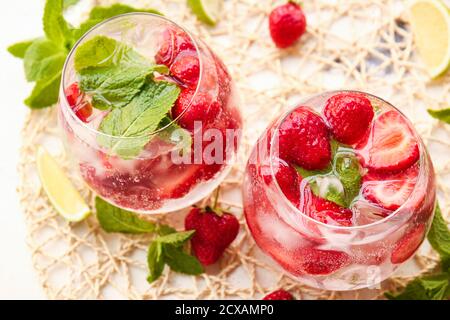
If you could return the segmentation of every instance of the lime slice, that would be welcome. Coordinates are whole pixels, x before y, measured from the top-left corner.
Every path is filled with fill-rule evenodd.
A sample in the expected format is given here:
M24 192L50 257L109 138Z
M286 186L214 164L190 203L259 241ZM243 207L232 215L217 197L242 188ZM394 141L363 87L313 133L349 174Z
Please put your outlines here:
M201 21L206 23L210 25L215 25L218 21L220 6L220 0L188 0L188 4L193 12Z
M416 44L418 48L420 56L425 64L430 75L434 78L444 74L450 66L450 11L441 0L413 0L409 2L410 20Z
M37 165L38 171L42 185L49 198L50 201L55 208L66 220L75 222L80 221L87 217L90 213L90 209L81 196L56 162L43 147L39 147L37 153Z

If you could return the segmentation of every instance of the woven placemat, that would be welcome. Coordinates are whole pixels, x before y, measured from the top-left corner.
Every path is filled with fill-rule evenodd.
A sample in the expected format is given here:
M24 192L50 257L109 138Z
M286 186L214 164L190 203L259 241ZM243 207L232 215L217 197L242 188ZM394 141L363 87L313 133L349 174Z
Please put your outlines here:
M19 167L20 183L18 189L28 228L28 243L31 250L33 265L48 298L71 299L83 298L96 299L122 298L139 299L188 298L197 299L228 298L257 299L271 290L281 287L292 292L298 298L379 298L384 290L400 288L413 277L433 269L437 262L437 256L426 242L417 255L393 277L383 282L379 288L342 293L316 290L302 285L288 277L257 248L246 227L242 212L240 189L242 175L250 148L270 120L287 108L291 107L309 95L332 89L358 89L374 94L391 102L400 109L411 119L430 151L437 173L438 193L444 215L448 214L449 196L450 158L450 127L431 118L426 112L426 107L441 108L450 106L450 75L438 81L430 81L417 59L403 1L386 0L332 1L319 0L303 2L308 21L308 30L300 43L289 49L281 51L275 48L269 37L267 16L273 6L283 1L257 0L225 0L220 23L214 29L200 24L186 6L186 0L120 1L134 6L156 8L197 35L213 48L228 66L241 93L245 133L238 161L222 185L220 203L238 216L241 224L240 234L217 265L207 268L206 273L198 277L180 275L166 269L162 277L150 286L147 282L146 249L152 237L107 234L101 230L94 215L80 223L73 224L65 221L55 212L42 189L35 168L35 153L37 145L44 144L63 166L84 197L93 204L94 195L88 190L66 158L58 132L55 108L30 112L24 125ZM182 229L185 210L154 218ZM109 5L116 1L81 1L81 15L73 14L77 19L83 19L94 4Z

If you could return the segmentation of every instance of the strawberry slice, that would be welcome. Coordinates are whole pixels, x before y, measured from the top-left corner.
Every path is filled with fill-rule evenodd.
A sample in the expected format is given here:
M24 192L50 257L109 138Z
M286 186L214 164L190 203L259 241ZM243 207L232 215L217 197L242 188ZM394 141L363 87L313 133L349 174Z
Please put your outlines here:
M362 193L366 199L381 206L386 209L391 210L396 210L403 204L406 202L414 188L417 180L419 170L418 165L415 165L400 173L390 174L368 173L363 178L363 189Z
M278 158L273 160L273 166L275 177L280 188L288 200L298 207L300 199L300 182L302 178L295 169L295 168L283 160ZM262 176L266 184L270 184L272 180L271 169L269 165L262 165L260 171Z
M348 264L350 257L346 253L338 251L330 250L323 250L307 247L301 249L298 253L298 261L301 265L301 269L308 274L315 275L325 275L330 274L334 272Z
M393 251L391 255L391 263L397 264L401 263L405 261L412 256L421 244L424 238L426 229L424 224L418 225L407 233L397 242Z
M369 153L368 165L370 169L386 172L389 171L399 171L409 167L419 159L419 153L418 142L410 126L405 118L397 111L391 110L379 116L374 125L372 135L372 141Z
M314 208L309 215L314 219L326 224L334 225L347 226L347 227L352 226L353 213L350 209L342 207L332 202L322 198L314 196L313 200Z

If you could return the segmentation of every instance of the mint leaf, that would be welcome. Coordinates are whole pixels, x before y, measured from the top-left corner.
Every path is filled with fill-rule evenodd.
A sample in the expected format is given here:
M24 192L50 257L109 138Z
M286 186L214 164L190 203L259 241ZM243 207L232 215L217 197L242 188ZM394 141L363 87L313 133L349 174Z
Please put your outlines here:
M437 204L432 224L429 232L427 238L434 250L438 252L441 258L441 263L445 271L449 271L446 269L450 268L450 232L448 228L447 224L441 212L439 204Z
M179 126L176 122L172 122L172 120L168 116L162 119L159 125L159 128L167 127L157 136L161 139L176 146L176 149L180 150L184 154L190 153L192 142L192 137L189 131Z
M193 275L197 275L203 273L203 267L196 257L188 254L181 249L172 245L166 245L164 248L164 258L165 262L173 271L186 274Z
M28 98L23 102L28 106L33 109L38 109L50 106L54 104L58 101L59 90L61 79L61 73L59 73L49 78L38 80L35 85L32 92Z
M115 232L135 234L150 233L154 232L157 228L154 223L140 219L137 214L114 206L110 204L98 197L96 197L95 202L98 221L103 229L107 232Z
M111 38L104 36L96 36L79 46L76 51L74 59L74 63L75 69L78 73L82 73L86 69L91 69L96 68L101 71L105 70L106 67L125 67L146 68L151 67L153 71L157 71L160 73L168 73L168 68L164 65L156 65L152 63L132 48L123 43Z
M156 129L161 121L169 111L178 97L180 90L176 85L165 82L150 82L145 84L141 92L126 106L120 109L114 109L104 118L99 127L99 131L111 136L99 136L98 141L100 145L110 150L123 158L133 157L139 154L142 149L152 138L150 134ZM134 138L132 139L122 139L124 138Z
M28 81L37 81L42 79L49 78L61 73L66 57L67 53L65 49L62 49L53 42L46 39L40 39L33 42L28 48L24 56L24 66L26 77Z
M121 14L136 12L152 13L162 15L159 11L152 9L142 9L134 8L130 6L122 4L114 4L114 5L107 7L98 6L93 8L90 13L89 18L83 23L79 27L75 32L75 38L78 39L81 37L94 26L108 19Z
M147 279L148 282L151 283L158 279L161 275L164 269L165 264L163 254L163 248L161 243L155 241L150 244L148 249L147 258L147 262L149 270L149 275Z
M93 68L85 69L80 75L80 89L84 92L92 95L92 105L96 108L100 109L115 108L120 108L128 104L141 90L146 81L146 79L152 72L151 68L144 69L140 67L116 67L112 68L101 68L103 69Z
M156 71L163 72L167 72L167 67L152 64L131 48L124 44L113 39L103 36L97 36L83 44L76 50L74 61L75 67L80 76L80 86L81 90L92 95L92 102L93 106L99 109L118 108L125 106L140 92L147 79Z
M182 246L185 242L191 238L195 232L195 230L191 230L189 231L170 233L170 234L158 237L155 241L165 244L169 244L174 246L177 247Z
M400 294L394 294L389 292L385 293L386 297L391 300L441 300L446 299L450 297L449 282L449 274L443 272L443 274L421 277L423 278L417 278L410 282Z
M72 39L72 32L71 28L64 18L63 15L63 0L47 0L44 10L43 23L43 28L47 39L53 42L59 46L67 49Z
M315 176L308 178L308 182L310 186L313 193L317 196L327 200L335 203L341 206L345 206L346 205L343 186L340 180L333 174L326 174L328 175Z
M148 261L149 275L147 279L150 283L156 280L162 273L165 264L167 264L173 271L192 275L196 275L203 272L203 268L199 261L195 257L190 255L184 251L184 244L192 237L195 232L194 230L190 230L190 231L176 232L156 238L149 247L148 256ZM172 231L173 230L165 230L167 231Z
M340 180L344 188L345 196L345 206L349 207L352 202L359 194L360 189L361 185L361 176L360 171L359 162L356 157L352 154L346 153L339 153L335 155L334 165L335 171L337 176Z
M430 115L435 118L442 121L447 123L450 124L450 108L446 108L448 109L435 110L429 109L427 110Z
M15 57L23 59L27 50L37 39L32 39L34 40L31 40L19 42L9 46L7 49L9 53L13 55Z

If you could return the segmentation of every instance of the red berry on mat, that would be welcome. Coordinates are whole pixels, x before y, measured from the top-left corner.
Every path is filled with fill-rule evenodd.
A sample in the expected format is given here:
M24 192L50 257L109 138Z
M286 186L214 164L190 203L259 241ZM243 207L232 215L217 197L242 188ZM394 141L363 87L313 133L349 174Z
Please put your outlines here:
M239 223L234 215L225 212L220 214L220 215L208 208L208 209L203 210L199 208L193 208L185 218L185 230L194 230L196 231L191 240L191 243L194 254L203 265L209 265L215 263L222 255L225 250L237 236L239 229Z
M418 141L406 119L397 111L392 110L384 113L377 118L373 127L371 147L369 151L368 167L376 171L398 171L406 169L415 163L419 158L419 152Z
M368 173L363 178L363 189L362 193L365 198L389 210L396 210L407 201L416 184L419 170L417 165L415 165L400 173L388 174Z
M351 145L360 141L368 131L374 115L373 109L371 104L364 94L360 93L340 93L329 98L326 103L324 114L327 121L336 140L342 143Z
M306 24L307 24L305 16L301 8L298 4L291 2L286 3L286 4L276 7L271 13L269 17L269 27L271 36L273 41L278 48L285 48L294 44L304 33L306 29Z
M293 296L288 292L282 289L279 289L265 296L262 300L295 300Z
M407 233L397 242L393 251L391 255L391 263L397 264L401 263L405 261L412 256L421 244L425 236L426 229L424 224L418 225Z
M306 169L310 170L323 169L330 163L331 157L331 150L328 129L322 118L307 107L301 106L288 115L279 128L279 151L280 157L288 162L296 164Z

